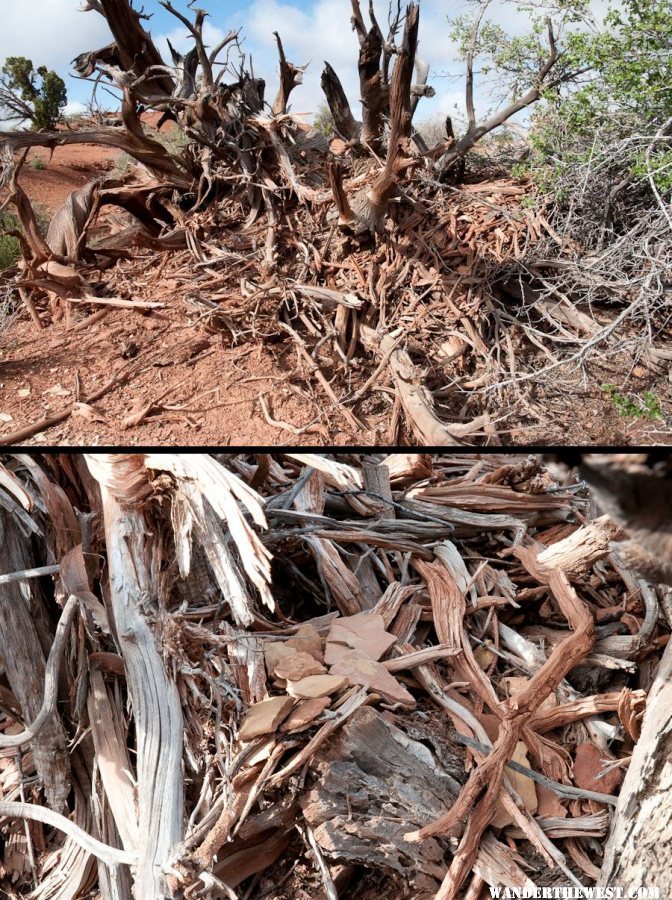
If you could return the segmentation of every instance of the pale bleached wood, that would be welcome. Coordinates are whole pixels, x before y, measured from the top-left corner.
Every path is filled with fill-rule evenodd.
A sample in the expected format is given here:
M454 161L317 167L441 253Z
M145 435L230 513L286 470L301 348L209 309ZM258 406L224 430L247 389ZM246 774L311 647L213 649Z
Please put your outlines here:
M610 543L616 539L621 530L609 517L605 515L578 529L565 538L540 551L537 557L537 565L542 573L549 574L558 567L571 579L586 574L595 562L607 556L611 551Z
M182 774L183 722L178 692L175 683L169 676L144 612L154 604L159 590L152 537L140 508L130 498L137 498L146 475L143 458L127 454L87 455L89 469L100 486L108 562L110 599L115 628L124 662L136 733L138 827L139 831L138 858L134 889L137 898L160 898L174 896L166 871L174 849L183 837L183 778Z
M11 818L27 819L40 822L60 830L70 837L85 850L111 866L124 864L131 865L135 864L137 860L135 855L103 844L84 831L77 825L65 817L51 810L36 804L4 801L0 801L0 816Z
M3 659L10 688L17 699L27 726L37 719L42 710L45 691L46 663L30 607L30 588L28 584L14 581L0 585L0 655ZM52 809L61 812L70 789L70 766L64 730L56 713L52 712L44 721L40 720L39 740L32 740L31 747L37 771L43 783L47 800ZM34 567L29 551L29 545L15 517L0 506L0 572L14 572Z
M262 600L270 610L274 610L274 601L270 586L272 556L244 517L244 508L259 528L267 528L261 497L236 475L207 454L148 454L143 461L148 468L169 471L178 483L174 498L173 518L180 571L183 578L188 577L190 564L190 541L192 532L202 545L217 580L237 622L244 625L250 625L254 618L250 594L229 547L229 537L237 549L243 569L257 589ZM227 526L225 531L218 520Z
M87 706L96 759L102 783L113 818L124 848L135 853L139 844L138 815L134 797L134 787L129 773L132 769L119 717L119 711L113 707L101 671L91 670L89 674L90 684Z

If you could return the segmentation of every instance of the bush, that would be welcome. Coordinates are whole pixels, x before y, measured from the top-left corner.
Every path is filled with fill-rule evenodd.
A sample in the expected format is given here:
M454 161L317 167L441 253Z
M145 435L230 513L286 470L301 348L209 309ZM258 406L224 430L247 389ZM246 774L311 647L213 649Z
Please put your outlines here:
M18 220L12 215L8 213L0 213L0 270L9 268L15 265L20 255L20 246L18 241L14 236L2 233L5 231L19 228Z
M187 134L177 125L173 123L170 127L163 131L156 130L153 135L156 140L163 145L166 150L173 156L178 156L182 155L189 145L191 141Z
M334 134L333 118L328 106L326 104L322 104L319 108L313 120L313 127L328 138L331 138Z
M603 240L605 227L618 233L629 227L644 210L658 207L657 190L662 197L671 197L672 184L672 5L651 0L625 0L607 12L602 30L578 31L566 38L566 54L573 67L588 69L583 82L570 91L549 93L533 117L530 135L533 149L528 168L543 193L551 196L557 203L573 210L574 219Z
M126 175L131 167L134 163L134 161L130 155L122 152L115 160L114 165L117 172L122 175Z

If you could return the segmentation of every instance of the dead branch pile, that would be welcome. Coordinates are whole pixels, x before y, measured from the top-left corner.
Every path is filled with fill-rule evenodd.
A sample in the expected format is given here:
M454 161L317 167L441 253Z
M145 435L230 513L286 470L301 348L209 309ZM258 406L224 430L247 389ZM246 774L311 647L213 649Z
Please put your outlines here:
M570 363L579 369L593 350L616 346L651 292L652 276L647 267L638 294L614 288L602 263L592 274L589 295L556 273L581 269L580 247L557 233L534 198L532 186L488 165L465 166L465 158L484 136L555 83L556 52L552 27L548 34L549 56L525 96L481 124L473 117L473 73L467 72L468 129L456 140L449 122L444 142L429 150L411 123L419 100L432 92L426 85L428 65L417 57L420 7L392 5L387 38L370 8L368 26L358 0L352 0L352 24L358 36L362 122L355 119L335 70L327 63L321 78L337 136L331 141L287 112L290 93L302 79L303 68L288 61L278 34L280 81L273 103L265 103L265 84L254 75L233 31L211 50L203 42L204 11L193 9L193 22L167 2L161 3L189 32L194 46L185 56L172 49L172 64L163 61L139 14L127 0L88 0L88 10L104 16L116 41L107 47L79 55L74 65L81 77L111 85L120 94L121 116L48 133L1 132L1 180L20 217L23 261L13 283L38 330L48 322L92 310L99 319L108 307L149 311L164 301L166 281L178 285L188 310L235 342L256 338L296 344L297 367L355 432L380 396L392 406L390 443L396 443L399 422L418 442L440 445L498 439L508 428L503 408L529 408L517 384ZM30 147L93 143L122 150L136 163L128 175L103 177L71 195L44 235L17 177ZM646 315L647 348L657 333L658 305ZM665 365L665 353L647 357L653 367ZM614 291L626 310L613 316Z
M36 898L76 898L96 889L102 898L157 897L479 897L484 886L568 885L640 881L642 871L668 895L671 870L655 863L669 831L665 792L669 777L669 669L670 591L641 577L641 559L661 551L659 509L669 508L668 480L647 458L589 460L582 471L609 514L602 514L576 472L534 457L446 455L334 456L290 453L273 455L8 455L0 472L0 833L3 843L0 888ZM644 817L635 812L639 797L647 797Z

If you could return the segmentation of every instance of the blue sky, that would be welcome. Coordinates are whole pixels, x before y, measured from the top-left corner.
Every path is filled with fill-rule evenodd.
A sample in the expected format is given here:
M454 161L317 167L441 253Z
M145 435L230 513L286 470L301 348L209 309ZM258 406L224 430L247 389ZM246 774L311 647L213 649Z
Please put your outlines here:
M351 0L250 0L246 3L223 0L199 0L199 4L212 12L206 27L206 38L213 43L231 28L242 28L244 47L252 56L255 72L267 80L267 99L272 101L277 85L277 55L273 35L274 30L279 30L289 59L298 65L311 61L302 84L292 95L292 112L313 114L323 101L319 80L324 60L328 60L337 70L358 118L357 42L350 26ZM36 65L45 64L67 77L70 102L79 105L90 96L90 85L69 78L69 62L77 53L104 45L111 39L104 20L94 11L82 12L78 9L86 0L0 0L0 62L10 55L29 56ZM422 100L415 121L456 113L463 109L463 81L459 77L463 65L455 60L455 48L450 39L448 15L455 16L467 8L467 0L421 0L421 15L419 55L431 65L430 81L437 93L433 100ZM154 0L144 0L145 11L153 16L146 25L162 51L167 54L166 36L182 50L191 46L185 28ZM504 0L494 0L491 17L513 31L525 31L528 17L518 13ZM477 83L477 113L484 114L490 103L488 91ZM381 24L387 21L387 0L374 0ZM174 0L174 6L188 14L186 0ZM109 108L115 108L115 102L109 96ZM595 0L597 6L605 0Z

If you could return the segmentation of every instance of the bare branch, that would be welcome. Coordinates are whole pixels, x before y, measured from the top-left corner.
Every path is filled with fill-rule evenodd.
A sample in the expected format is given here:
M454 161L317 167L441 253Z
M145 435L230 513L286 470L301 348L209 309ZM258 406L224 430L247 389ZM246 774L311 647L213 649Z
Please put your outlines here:
M548 76L557 62L558 54L551 21L548 20L549 55L541 67L532 85L518 99L514 100L477 126L473 114L473 94L471 101L469 91L474 89L472 79L471 88L467 84L467 104L471 103L470 123L466 133L437 160L436 167L440 180L444 180L452 166L472 148L481 138L501 125L518 112L539 100L544 89L555 86L571 78L575 73L562 75L556 80L547 80Z
M325 66L321 78L321 86L326 98L332 117L336 134L346 141L355 141L358 136L359 128L353 116L346 96L339 78L329 63L325 61Z
M287 104L292 90L303 81L303 74L305 70L305 66L297 66L286 60L284 50L280 36L278 32L274 32L278 48L280 67L280 83L277 95L272 106L272 115L276 116L287 113Z
M148 18L133 8L128 0L96 0L87 4L87 9L92 9L103 15L114 38L114 43L100 50L78 56L74 62L79 74L91 74L98 60L115 65L138 76L145 72L149 67L165 64L150 34L141 26L141 19ZM154 85L154 89L160 93L170 96L174 89L174 82L169 76L165 76Z
M58 675L71 625L79 604L79 598L75 596L70 596L62 612L46 665L44 690L41 710L33 719L30 725L18 734L0 734L0 748L19 748L31 742L51 720L56 710L58 689Z
M203 26L207 13L201 9L196 10L196 15L194 23L190 22L188 18L174 8L170 0L159 0L160 4L186 27L194 39L199 60L202 70L204 87L211 90L213 86L213 72L212 63L207 53L203 39Z
M11 818L28 819L48 825L61 831L66 834L76 843L108 866L129 865L133 866L137 864L138 858L137 854L114 848L102 843L90 835L69 819L47 808L35 804L4 801L0 799L0 816Z

